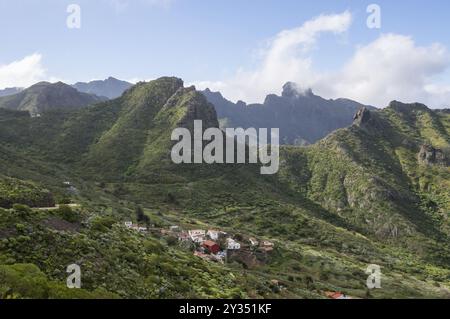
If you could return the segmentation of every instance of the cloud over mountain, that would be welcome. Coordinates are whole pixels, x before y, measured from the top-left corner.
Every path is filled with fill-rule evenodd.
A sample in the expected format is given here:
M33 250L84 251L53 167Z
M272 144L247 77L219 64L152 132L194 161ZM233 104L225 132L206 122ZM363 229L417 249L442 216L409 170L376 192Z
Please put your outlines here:
M252 70L238 69L234 75L221 81L206 81L194 83L201 88L209 88L220 91L228 98L234 101L243 100L250 102L261 102L267 94L278 91L283 84L289 81L297 82L302 88L311 88L320 95L330 98L345 96L364 103L384 107L392 100L397 99L410 102L420 101L435 107L444 107L450 97L450 89L448 85L438 83L436 79L449 68L450 60L448 52L442 44L436 43L426 46L417 45L412 37L396 34L382 34L376 39L368 44L357 46L352 55L341 67L324 72L314 69L314 51L319 48L319 37L325 33L340 35L348 31L352 21L352 14L347 11L340 14L322 15L306 22L302 26L280 32L270 41L266 49L262 51L262 59L256 68Z
M29 55L20 60L14 61L10 63L0 65L0 88L11 87L27 87L40 81L47 80L48 78L46 70L42 64L42 55L38 53L33 54Z

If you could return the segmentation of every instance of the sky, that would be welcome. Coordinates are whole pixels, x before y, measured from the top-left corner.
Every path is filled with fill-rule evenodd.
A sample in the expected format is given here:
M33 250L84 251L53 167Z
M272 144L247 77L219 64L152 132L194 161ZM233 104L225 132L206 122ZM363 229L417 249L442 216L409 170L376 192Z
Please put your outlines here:
M163 76L176 76L200 89L210 88L220 92L231 101L262 102L268 93L280 94L283 84L289 81L297 83L300 91L311 87L316 94L329 98L349 98L382 108L392 100L424 103L433 108L450 107L450 3L446 0L397 0L393 1L329 0L304 1L296 0L72 0L0 0L0 26L2 41L0 47L0 88L19 86L26 87L40 81L63 81L68 83L113 77L134 82L153 79Z

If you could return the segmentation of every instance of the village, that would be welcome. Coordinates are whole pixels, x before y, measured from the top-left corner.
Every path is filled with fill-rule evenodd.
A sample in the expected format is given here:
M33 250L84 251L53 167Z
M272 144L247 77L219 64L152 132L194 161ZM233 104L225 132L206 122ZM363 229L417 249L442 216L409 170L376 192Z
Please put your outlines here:
M126 228L144 234L152 232L166 238L172 238L180 244L178 245L191 249L194 256L196 256L210 262L216 262L224 264L229 262L236 261L244 265L249 268L266 263L270 254L275 248L275 244L267 240L259 240L253 237L245 237L241 235L232 235L226 232L215 229L198 229L184 230L180 226L174 225L167 228L148 228L127 220L124 224ZM329 299L354 299L355 297L349 296L339 291L322 291L323 295ZM284 290L283 285L276 279L270 281L271 285L275 286L279 289Z
M232 235L224 231L215 229L195 229L185 230L177 225L173 225L166 228L147 228L129 221L123 223L126 228L145 234L150 232L157 233L162 236L168 238L175 238L181 246L192 250L194 255L205 260L213 262L226 263L232 260L238 261L244 264L248 267L263 263L267 260L268 254L274 250L274 243L267 240L259 240L253 237L248 237L240 235Z

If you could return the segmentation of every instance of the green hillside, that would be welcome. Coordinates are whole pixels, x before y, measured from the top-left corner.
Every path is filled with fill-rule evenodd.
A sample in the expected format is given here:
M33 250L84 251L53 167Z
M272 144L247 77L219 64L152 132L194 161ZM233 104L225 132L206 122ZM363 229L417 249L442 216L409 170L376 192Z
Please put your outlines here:
M0 97L0 108L4 108L12 110L23 111L27 111L34 115L38 115L45 111L58 108L74 109L84 107L90 104L97 103L106 99L93 95L80 92L68 85L61 82L54 83L40 82L15 94L6 96Z
M51 110L42 113L40 117L30 117L24 112L0 110L0 168L2 173L18 182L29 180L52 193L57 203L76 202L80 207L69 212L64 209L46 211L21 207L0 211L0 262L11 274L22 269L17 264L36 265L34 272L48 289L55 283L64 283L64 267L75 262L83 265L87 293L110 293L123 298L221 297L322 298L325 291L340 291L359 298L426 297L448 297L450 285L449 208L449 114L430 110L421 104L407 105L395 102L381 111L361 110L352 126L336 131L317 143L307 147L282 146L281 150L280 171L274 176L260 176L258 165L223 165L173 164L170 158L170 134L175 127L192 128L193 119L202 119L205 127L219 127L213 106L195 88L184 88L181 79L165 77L148 83L140 83L126 91L120 98L77 110ZM205 262L164 232L173 224L186 229L221 229L245 242L250 237L271 241L275 248L270 254L255 250L224 264ZM135 220L136 205L143 207L148 224L156 230L144 235L126 229L123 224L125 220ZM383 289L367 290L365 269L370 264L379 264L383 271ZM20 284L12 274L7 286L15 292ZM18 297L37 296L21 291ZM63 185L68 180L76 191Z

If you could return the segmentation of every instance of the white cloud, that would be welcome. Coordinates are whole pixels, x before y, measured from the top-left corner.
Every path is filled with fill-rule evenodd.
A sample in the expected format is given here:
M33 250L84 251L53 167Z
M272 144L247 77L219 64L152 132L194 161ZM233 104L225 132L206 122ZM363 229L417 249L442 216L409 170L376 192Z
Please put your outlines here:
M262 102L268 93L279 93L283 84L289 81L296 82L303 88L311 88L318 94L328 98L348 97L367 104L384 107L393 99L408 102L421 102L433 107L441 107L450 105L450 85L435 83L437 77L443 74L450 65L449 54L444 46L436 43L429 46L417 46L411 37L393 34L384 34L371 43L356 48L352 57L340 68L332 72L321 72L313 69L313 49L316 45L321 34L326 33L341 34L348 30L352 17L348 11L341 14L323 15L306 22L300 27L280 32L269 44L263 55L263 59L256 69L251 71L239 70L231 77L217 82L203 81L193 83L201 89L208 88L222 92L224 96L234 101L241 99L247 102Z
M39 53L34 53L34 54L27 56L20 60L15 61L8 64L0 65L0 88L11 87L27 87L36 83L37 82L45 80L55 80L48 77L45 69L42 64L42 57Z
M420 102L437 107L441 106L445 96L449 97L450 89L433 84L434 78L446 70L450 62L448 53L443 45L435 44L425 47L417 46L411 37L393 34L386 34L365 46L358 48L348 63L339 71L334 74L324 75L313 86L317 92L328 97L348 97L362 102L384 108L391 100L398 100L406 102Z
M319 37L323 33L327 33L340 34L348 30L353 16L347 11L340 14L322 15L306 22L300 27L280 32L275 38L270 41L268 47L262 54L263 58L261 63L257 69L252 71L238 70L234 76L223 81L217 82L209 82L207 81L194 83L200 88L209 87L214 90L219 90L226 96L234 100L242 99L248 102L259 102L269 93L279 92L283 84L289 81L294 81L306 85L312 84L316 78L316 74L312 68L312 59L308 54L315 45Z

